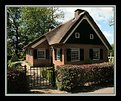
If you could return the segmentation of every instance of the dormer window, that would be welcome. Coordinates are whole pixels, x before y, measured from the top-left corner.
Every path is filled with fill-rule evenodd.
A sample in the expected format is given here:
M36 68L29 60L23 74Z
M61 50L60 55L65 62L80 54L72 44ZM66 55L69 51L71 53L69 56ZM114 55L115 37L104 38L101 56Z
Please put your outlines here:
M80 38L80 33L78 32L75 33L75 38Z
M94 35L92 34L90 34L90 39L94 39Z

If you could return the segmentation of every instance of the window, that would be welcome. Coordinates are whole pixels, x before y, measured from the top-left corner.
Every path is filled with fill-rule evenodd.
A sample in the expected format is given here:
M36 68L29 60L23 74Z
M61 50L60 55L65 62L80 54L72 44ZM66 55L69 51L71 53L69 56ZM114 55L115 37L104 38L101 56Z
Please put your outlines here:
M62 61L62 49L58 48L53 50L56 52L55 53L55 60L59 60Z
M94 39L94 35L92 34L90 34L90 39Z
M75 49L71 49L71 61L79 61L80 59L80 49L76 48Z
M60 60L60 48L57 48L57 60Z
M46 50L44 49L38 49L37 52L37 58L41 59L45 59L46 57Z
M100 59L100 49L98 48L93 48L93 60L97 60Z
M75 33L75 38L80 38L80 33L78 32Z

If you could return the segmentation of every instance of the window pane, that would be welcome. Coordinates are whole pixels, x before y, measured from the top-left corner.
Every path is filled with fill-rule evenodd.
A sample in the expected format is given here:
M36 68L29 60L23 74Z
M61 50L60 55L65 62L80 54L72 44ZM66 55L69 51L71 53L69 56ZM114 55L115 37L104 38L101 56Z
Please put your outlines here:
M94 35L92 34L90 34L90 39L94 39Z
M72 61L79 60L80 60L80 56L79 53L80 53L79 49L72 49L71 54L71 59Z
M99 49L93 49L93 59L99 59L100 53Z
M57 48L57 60L60 60L60 48Z
M38 55L37 53L38 58L45 58L45 50L38 50Z
M80 33L78 32L75 33L75 38L80 38Z

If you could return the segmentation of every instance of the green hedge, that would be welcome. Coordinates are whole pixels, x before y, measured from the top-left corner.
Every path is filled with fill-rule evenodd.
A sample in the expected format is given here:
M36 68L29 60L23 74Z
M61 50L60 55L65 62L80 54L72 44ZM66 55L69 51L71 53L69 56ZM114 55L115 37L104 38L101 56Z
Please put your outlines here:
M91 83L90 82L94 84L97 83L113 83L114 81L114 65L109 63L101 63L97 64L93 64L77 65L68 65L58 66L56 69L56 85L59 90L63 90L70 91L75 88L79 86L83 86L87 83Z

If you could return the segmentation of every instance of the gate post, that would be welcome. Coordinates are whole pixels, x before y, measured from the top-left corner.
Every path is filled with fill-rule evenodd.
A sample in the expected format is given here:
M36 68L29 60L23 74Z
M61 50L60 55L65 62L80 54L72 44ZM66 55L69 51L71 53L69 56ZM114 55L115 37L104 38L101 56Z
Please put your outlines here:
M26 77L26 65L24 64L20 65L24 68L25 75Z
M55 75L54 64L52 70L53 74L52 77L53 75L52 79L53 79L52 85L54 88L55 84Z

